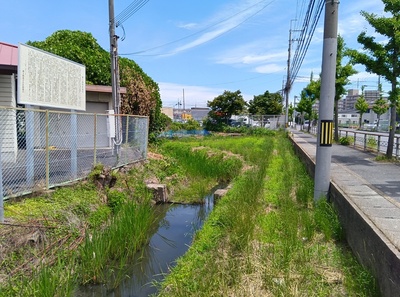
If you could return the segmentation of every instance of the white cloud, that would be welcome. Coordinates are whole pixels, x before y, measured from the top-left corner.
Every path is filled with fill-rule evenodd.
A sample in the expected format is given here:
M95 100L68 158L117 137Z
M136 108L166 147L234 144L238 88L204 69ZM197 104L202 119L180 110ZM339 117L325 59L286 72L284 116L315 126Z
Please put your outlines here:
M260 12L269 5L264 2L256 0L250 0L246 1L239 1L236 3L221 8L221 10L208 20L197 24L191 23L184 26L188 29L199 28L199 32L204 31L204 33L194 40L188 43L178 47L171 51L171 55L190 49L210 41L234 29L243 23L252 16Z
M173 107L177 108L179 102L183 104L183 96L184 98L186 108L197 107L207 107L207 101L212 101L216 97L222 94L225 90L221 88L216 88L200 86L190 85L177 84L173 83L162 82L158 84L160 89L160 93L163 107ZM242 93L243 98L247 101L253 99L253 95L247 94Z
M178 101L183 104L183 98L184 96L185 106L188 108L197 106L198 107L207 107L207 101L211 101L217 96L222 94L224 90L217 88L211 88L199 86L195 86L178 84L161 82L159 84L161 99L163 103L163 106L174 107L178 104Z
M247 65L252 64L266 63L270 62L285 61L287 58L287 52L283 52L281 51L272 53L262 54L253 53L249 53L249 50L244 48L240 49L236 49L230 53L225 52L223 56L217 58L217 64L230 64L234 65L241 64Z
M275 64L268 64L260 66L259 66L255 68L255 71L259 73L266 73L264 74L272 73L283 72L285 71L284 67L281 66L283 65Z
M184 24L179 24L178 27L181 28L190 30L197 27L199 25L196 23L188 23Z

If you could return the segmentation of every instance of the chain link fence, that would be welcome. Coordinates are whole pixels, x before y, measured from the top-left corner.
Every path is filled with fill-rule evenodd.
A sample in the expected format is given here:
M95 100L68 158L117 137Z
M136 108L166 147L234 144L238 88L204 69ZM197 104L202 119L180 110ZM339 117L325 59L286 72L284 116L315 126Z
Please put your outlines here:
M266 128L274 130L282 128L285 128L285 115L235 115L231 117L229 124L230 126L239 127L244 126L251 127L255 127L253 128L259 127Z
M0 107L0 199L4 199L30 193L39 190L46 189L86 177L97 163L114 168L146 159L148 135L148 117L107 114L73 113L55 111Z

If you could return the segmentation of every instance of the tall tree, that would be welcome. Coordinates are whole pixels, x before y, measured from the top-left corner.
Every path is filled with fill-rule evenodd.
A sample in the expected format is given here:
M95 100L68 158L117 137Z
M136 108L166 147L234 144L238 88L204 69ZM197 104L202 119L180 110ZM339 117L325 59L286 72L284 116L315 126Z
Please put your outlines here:
M313 73L311 73L310 80L309 84L302 90L301 95L301 99L299 103L300 105L299 109L302 109L304 114L305 112L309 121L307 130L309 133L310 129L312 120L317 117L313 111L313 106L318 99L319 101L320 95L321 81L320 79L314 80L313 77ZM299 111L298 108L297 111Z
M357 99L356 103L355 104L355 108L359 113L360 114L359 119L359 127L361 130L362 126L362 118L363 114L367 112L369 107L369 105L364 96L364 85L362 88L361 94Z
M88 84L103 85L111 85L110 54L99 45L91 33L79 31L63 30L59 30L50 35L43 41L28 41L27 44L84 65L86 68L86 80Z
M335 125L334 134L334 140L339 141L338 116L338 102L346 92L345 86L350 83L349 77L357 72L353 67L349 60L348 64L342 65L343 58L345 55L345 43L343 37L339 35L337 41L338 42L337 47L336 70L335 87L334 110L334 127Z
M307 131L309 132L311 127L311 123L313 118L313 106L316 100L314 95L309 93L306 89L306 88L302 90L301 94L301 98L296 108L296 111L302 114L302 122L304 119L304 114L306 114L306 115L309 120L308 126L307 127ZM304 124L303 121L302 124Z
M60 30L55 32L43 41L29 41L26 43L81 64L85 65L86 69L86 78L87 84L106 85L111 85L111 75L110 56L109 52L101 48L94 37L89 33L78 31ZM160 130L164 129L165 123L161 115L161 110L162 104L160 96L158 84L151 79L134 61L126 58L119 58L121 85L127 87L127 94L121 99L121 111L124 113L149 116L150 121L149 126L150 140L153 140Z
M283 96L279 93L271 93L267 90L265 93L260 95L254 96L253 100L249 100L249 106L248 110L250 114L257 115L278 115L282 114L283 104Z
M225 90L223 94L216 97L211 101L207 101L207 106L211 108L209 115L218 122L222 122L227 123L229 119L230 119L232 115L238 115L242 113L246 110L247 104L242 95L240 90L233 92Z
M355 64L363 64L368 72L374 73L383 77L391 83L391 91L389 92L390 110L390 124L388 144L386 154L386 158L392 158L396 125L396 108L400 91L398 80L400 73L400 36L399 32L400 24L400 1L396 0L382 0L384 6L385 16L380 16L362 10L361 14L374 29L376 32L385 37L385 42L376 41L374 36L368 36L365 30L357 38L358 42L363 45L363 52L352 49L347 50L346 54L351 58L351 62Z
M377 127L379 127L380 120L381 116L382 115L387 112L389 107L386 100L383 98L382 93L382 86L380 83L378 87L379 93L379 98L375 101L373 106L372 109L375 113L377 116Z

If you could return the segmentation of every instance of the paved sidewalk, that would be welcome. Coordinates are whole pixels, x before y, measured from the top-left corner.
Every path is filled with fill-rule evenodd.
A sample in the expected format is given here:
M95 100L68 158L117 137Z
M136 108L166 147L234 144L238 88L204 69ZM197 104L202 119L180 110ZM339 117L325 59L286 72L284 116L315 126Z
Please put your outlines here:
M348 198L352 202L353 206L358 208L369 220L380 237L389 245L393 245L395 250L400 251L400 164L387 162L379 162L375 161L376 154L366 152L350 147L334 144L332 148L331 180ZM296 130L289 130L292 134L293 139L314 162L316 154L316 136Z

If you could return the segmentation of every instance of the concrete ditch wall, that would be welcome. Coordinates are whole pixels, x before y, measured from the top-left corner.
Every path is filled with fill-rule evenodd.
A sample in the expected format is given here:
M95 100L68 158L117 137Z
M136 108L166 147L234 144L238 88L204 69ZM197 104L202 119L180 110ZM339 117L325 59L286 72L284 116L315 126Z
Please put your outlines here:
M360 263L370 271L377 280L380 291L383 296L393 297L394 296L400 296L400 254L398 250L364 213L360 209L340 187L332 180L330 185L329 196L330 201L338 211L339 218L344 229L347 242ZM310 155L291 138L290 138L296 153L304 163L310 176L314 178L315 168L315 164Z

